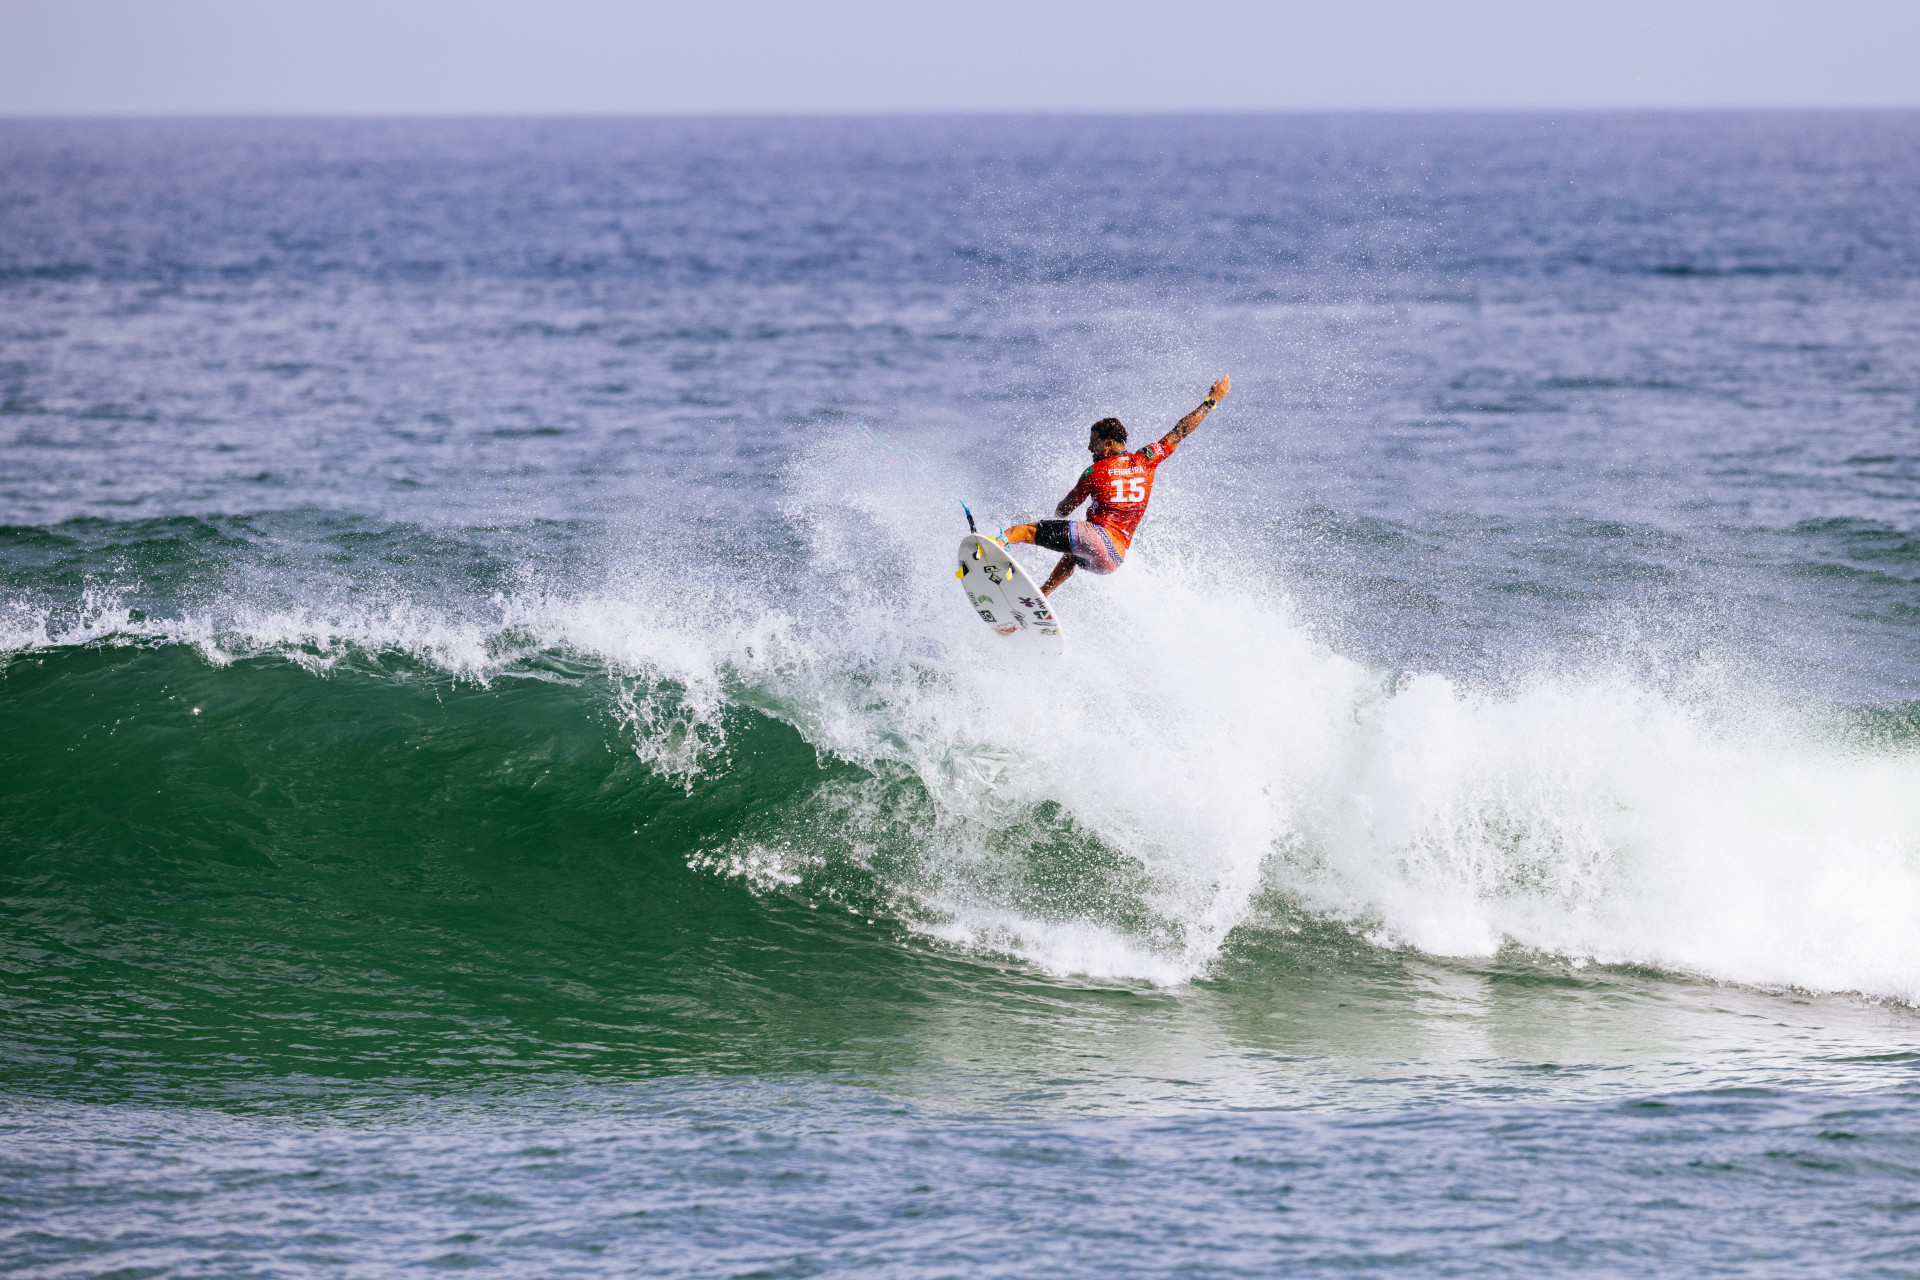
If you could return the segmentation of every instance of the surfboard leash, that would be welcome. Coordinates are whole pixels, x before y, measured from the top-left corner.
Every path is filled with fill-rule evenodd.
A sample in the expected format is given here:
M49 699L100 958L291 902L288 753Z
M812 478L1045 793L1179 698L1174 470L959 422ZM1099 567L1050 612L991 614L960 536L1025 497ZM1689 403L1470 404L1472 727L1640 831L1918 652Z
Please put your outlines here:
M879 439L863 421L856 421L856 425L872 443L885 450L906 456L913 461L923 477L961 506L966 518L970 533L978 533L974 516L966 502L946 484L936 476L916 451L907 448L892 446Z

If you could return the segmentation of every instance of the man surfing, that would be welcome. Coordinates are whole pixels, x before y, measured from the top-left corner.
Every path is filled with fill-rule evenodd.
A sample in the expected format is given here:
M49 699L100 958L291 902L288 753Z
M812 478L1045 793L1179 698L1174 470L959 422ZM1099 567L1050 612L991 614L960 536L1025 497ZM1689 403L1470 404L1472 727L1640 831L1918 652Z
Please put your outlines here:
M1081 566L1096 574L1111 574L1121 566L1133 535L1146 512L1156 470L1230 390L1230 379L1223 376L1214 383L1207 398L1159 441L1136 452L1126 450L1127 430L1118 418L1106 417L1092 424L1087 446L1095 460L1056 508L1056 519L1018 525L1004 530L1005 543L1024 543L1063 553L1041 590L1048 597ZM1092 499L1087 521L1070 521L1067 517L1086 499Z

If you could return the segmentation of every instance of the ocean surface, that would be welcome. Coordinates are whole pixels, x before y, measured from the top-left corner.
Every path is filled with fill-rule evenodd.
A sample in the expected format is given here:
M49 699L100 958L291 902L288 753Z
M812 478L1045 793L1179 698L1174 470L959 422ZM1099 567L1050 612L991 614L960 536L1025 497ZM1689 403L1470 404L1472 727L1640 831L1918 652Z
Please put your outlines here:
M1920 1275L1920 112L1780 114L488 121L0 122L0 1270L11 1276L975 1276ZM1087 423L1112 413L1152 440L1227 373L1235 390L1166 467L1126 568L1060 590L1066 659L1016 653L971 616L951 574L963 496L990 526L1047 513L1082 470Z

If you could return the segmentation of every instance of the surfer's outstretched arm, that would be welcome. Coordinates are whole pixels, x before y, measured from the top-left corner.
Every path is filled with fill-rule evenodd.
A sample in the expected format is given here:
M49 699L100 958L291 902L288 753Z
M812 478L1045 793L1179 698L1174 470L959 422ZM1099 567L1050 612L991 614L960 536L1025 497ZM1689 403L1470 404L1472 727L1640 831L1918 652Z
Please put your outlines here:
M1160 443L1170 453L1189 434L1198 427L1215 405L1228 394L1231 388L1230 377L1223 376L1214 383L1207 398L1197 407L1179 421Z

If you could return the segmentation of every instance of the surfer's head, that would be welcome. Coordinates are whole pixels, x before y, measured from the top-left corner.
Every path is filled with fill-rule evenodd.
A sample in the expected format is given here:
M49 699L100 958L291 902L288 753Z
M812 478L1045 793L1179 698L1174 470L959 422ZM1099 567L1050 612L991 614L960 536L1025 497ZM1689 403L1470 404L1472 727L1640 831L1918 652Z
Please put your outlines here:
M1123 450L1128 438L1126 428L1118 418L1108 417L1095 422L1090 429L1088 448L1096 457L1102 457Z

